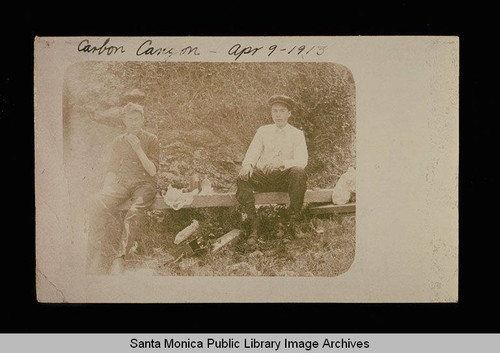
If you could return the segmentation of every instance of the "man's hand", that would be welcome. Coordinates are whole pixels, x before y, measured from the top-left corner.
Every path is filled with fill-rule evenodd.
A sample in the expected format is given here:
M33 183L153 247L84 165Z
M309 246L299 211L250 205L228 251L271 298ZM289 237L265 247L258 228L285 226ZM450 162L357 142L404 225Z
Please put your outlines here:
M157 172L156 167L152 161L147 156L142 148L139 138L135 135L128 132L125 136L126 141L128 142L133 149L137 155L143 166L147 172L151 176L155 176Z
M239 172L239 177L243 180L247 181L252 175L253 173L253 169L252 165L249 164L242 167Z
M284 164L283 161L279 160L273 160L268 164L263 167L262 171L266 174L270 172L284 168Z
M141 144L139 138L135 135L128 133L130 134L126 134L125 137L126 141L130 144L134 151L137 153L142 150Z

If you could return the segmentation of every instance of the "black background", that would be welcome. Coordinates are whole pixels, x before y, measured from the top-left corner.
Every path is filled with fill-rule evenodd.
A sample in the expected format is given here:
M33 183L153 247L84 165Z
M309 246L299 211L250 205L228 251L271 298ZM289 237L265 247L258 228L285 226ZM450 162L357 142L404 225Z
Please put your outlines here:
M24 4L25 9L6 11L2 25L1 53L2 58L0 102L1 134L0 159L4 207L0 219L0 309L2 313L0 333L17 332L62 333L71 332L94 333L197 333L291 332L304 333L434 333L499 332L498 315L498 236L495 204L487 201L495 200L493 181L497 156L493 143L496 132L492 125L497 116L494 101L488 94L496 93L493 74L496 70L495 41L492 37L495 19L491 18L492 9L469 5L436 8L435 4L420 3L415 7L401 1L397 7L373 3L368 7L357 3L351 10L338 5L286 4L275 8L255 3L231 3L219 7L189 3L186 10L174 6L158 8L131 3L108 8L88 3L51 7L47 4ZM35 287L35 241L33 91L33 41L35 36L77 36L81 35L112 36L196 36L367 35L451 35L460 37L460 195L459 302L444 304L304 304L41 304L36 302Z

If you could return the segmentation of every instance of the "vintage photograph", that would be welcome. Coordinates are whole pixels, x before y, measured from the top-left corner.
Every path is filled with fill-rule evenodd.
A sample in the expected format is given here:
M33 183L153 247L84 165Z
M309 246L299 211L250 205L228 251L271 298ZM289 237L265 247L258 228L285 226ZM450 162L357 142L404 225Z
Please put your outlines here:
M45 37L35 40L34 101L35 114L36 298L41 302L109 303L306 302L316 303L457 302L458 296L458 38L452 37L356 37Z
M62 88L63 162L69 197L69 221L75 231L70 236L82 243L81 252L85 259L85 272L91 276L246 276L285 277L335 277L348 271L356 254L356 83L348 66L329 62L209 62L101 61L79 61L65 69Z

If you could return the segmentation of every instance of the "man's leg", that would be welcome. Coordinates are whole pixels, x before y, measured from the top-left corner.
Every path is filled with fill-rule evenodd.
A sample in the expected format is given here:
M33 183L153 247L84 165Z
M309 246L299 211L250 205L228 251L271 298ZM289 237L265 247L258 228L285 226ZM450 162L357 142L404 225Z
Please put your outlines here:
M299 228L299 220L304 200L304 197L307 185L307 176L305 172L304 168L297 167L293 167L289 169L288 182L288 191L290 199L290 204L289 208L290 220L289 228L292 236L299 237L303 234L302 233Z
M87 205L87 211L89 224L87 267L88 273L99 274L103 274L107 272L113 260L116 256L117 250L113 237L106 228L110 220L117 219L117 207L129 197L127 190L120 185L114 185L105 192L98 193L92 196Z
M297 167L293 167L289 169L288 180L288 191L290 199L290 213L291 217L299 217L303 204L307 185L307 176L305 172L304 168Z
M304 200L304 197L307 185L307 177L304 168L297 167L293 167L282 171L275 171L266 175L267 179L265 184L261 191L275 191L288 192L290 200L289 211L289 216L290 218L287 227L291 236L300 236L299 225L299 220Z
M237 186L237 191L236 196L238 201L243 207L248 216L251 227L250 235L256 237L256 229L258 222L255 210L255 204L254 191L263 192L280 191L289 193L290 201L290 213L292 233L296 233L295 229L303 204L306 187L307 177L304 168L297 167L293 167L283 171L276 171L266 174L259 170L255 170L250 178L246 181L238 177ZM248 238L252 243L252 236Z
M244 212L246 213L248 217L253 217L255 214L255 206L254 187L250 179L244 181L241 177L237 177L237 185L236 198L238 202L242 207Z
M125 261L124 257L129 254L130 250L138 236L140 229L141 223L144 217L145 211L148 208L152 205L155 199L156 191L156 187L151 184L141 184L131 187L131 201L132 203L130 207L127 211L124 219L123 230L120 237L117 251L113 260L110 271L110 274L114 275L122 273L125 268Z
M246 222L248 230L247 234L248 238L247 242L252 245L257 241L257 232L259 224L259 220L256 213L254 191L268 191L274 186L274 178L273 178L259 170L254 170L252 176L245 180L238 178L237 183L237 188L236 197L240 205L242 205L243 209L247 216Z
M258 219L255 208L254 186L252 184L250 180L244 180L238 176L237 183L237 187L236 196L237 200L242 207L243 211L246 215L246 218L243 222L244 233L243 234L246 239L247 237L247 242L252 245L256 242L258 226Z
M278 191L289 193L290 201L290 214L300 214L303 205L305 192L307 185L307 176L304 168L296 167L292 167L282 171L274 171L265 175L261 172L255 173L252 177L256 176L256 179L252 178L251 183L255 186L255 190L263 192Z
M127 255L141 231L140 227L146 211L154 203L157 190L154 184L141 184L134 189L132 193L132 204L125 216L124 223L124 229L122 234L121 255Z

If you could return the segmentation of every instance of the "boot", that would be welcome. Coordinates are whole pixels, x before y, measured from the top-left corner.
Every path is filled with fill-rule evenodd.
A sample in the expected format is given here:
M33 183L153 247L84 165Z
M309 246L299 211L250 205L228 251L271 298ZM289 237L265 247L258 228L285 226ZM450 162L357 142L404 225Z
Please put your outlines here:
M125 270L125 261L123 256L119 257L114 259L110 269L110 275L118 275L122 274Z
M300 216L296 214L291 214L287 226L288 232L288 236L293 239L298 239L303 238L306 236L305 235L302 231L300 225Z
M250 245L254 245L257 243L258 235L258 230L259 220L257 216L255 215L251 220L250 218L249 226L250 224L249 234L247 238L247 244Z

